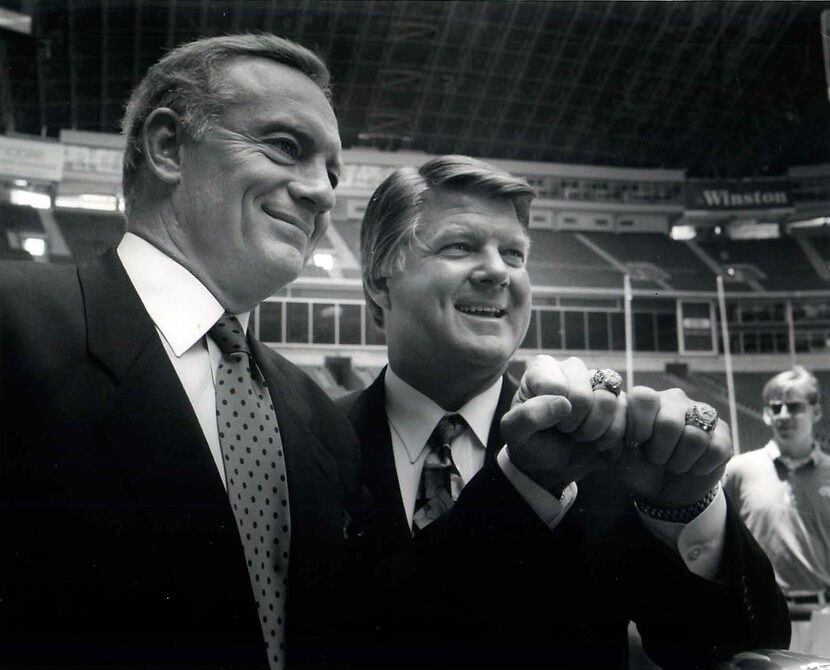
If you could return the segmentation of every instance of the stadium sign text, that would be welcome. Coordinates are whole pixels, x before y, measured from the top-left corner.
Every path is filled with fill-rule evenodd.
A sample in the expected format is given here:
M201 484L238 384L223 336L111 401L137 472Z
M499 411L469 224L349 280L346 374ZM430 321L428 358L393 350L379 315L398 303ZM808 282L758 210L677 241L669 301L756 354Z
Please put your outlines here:
M792 209L793 205L789 182L776 181L760 182L700 182L690 181L685 183L685 195L686 209L693 211L739 211Z
M58 143L39 140L31 140L4 136L0 136L0 175L21 179L26 179L57 182L61 180L63 172L63 147Z

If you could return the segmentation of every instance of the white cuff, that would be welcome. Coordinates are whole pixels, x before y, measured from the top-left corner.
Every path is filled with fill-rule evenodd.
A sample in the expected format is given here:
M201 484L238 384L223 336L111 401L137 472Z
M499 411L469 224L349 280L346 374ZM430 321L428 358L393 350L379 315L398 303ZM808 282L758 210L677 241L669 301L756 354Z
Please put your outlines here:
M665 544L677 551L688 569L695 574L706 579L713 580L719 570L725 541L726 521L726 501L723 489L719 488L717 495L709 506L695 518L687 524L657 520L638 511L639 516L646 527Z
M576 482L571 482L563 491L561 497L557 498L539 485L511 463L506 447L503 447L498 454L497 463L505 476L525 501L537 515L551 530L555 529L575 500L578 492Z

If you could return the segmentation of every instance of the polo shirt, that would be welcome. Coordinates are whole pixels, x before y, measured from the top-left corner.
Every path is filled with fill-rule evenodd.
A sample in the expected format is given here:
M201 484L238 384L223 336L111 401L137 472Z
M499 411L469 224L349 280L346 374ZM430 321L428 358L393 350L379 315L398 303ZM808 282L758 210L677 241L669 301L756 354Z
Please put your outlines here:
M830 590L830 457L816 446L808 459L799 463L788 463L773 440L764 448L734 456L727 466L724 488L731 503L735 505L741 517L771 561L780 587L788 596Z

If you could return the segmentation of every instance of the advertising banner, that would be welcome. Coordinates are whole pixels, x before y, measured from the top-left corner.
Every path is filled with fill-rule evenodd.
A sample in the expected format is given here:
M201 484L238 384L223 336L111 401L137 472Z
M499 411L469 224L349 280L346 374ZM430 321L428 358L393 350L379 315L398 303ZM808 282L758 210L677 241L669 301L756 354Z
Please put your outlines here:
M41 181L57 182L61 180L63 172L63 146L58 143L32 139L23 139L12 137L0 136L0 175L12 178Z
M793 205L790 182L777 180L775 181L687 181L684 186L685 214L730 213L765 212L775 211L779 212L792 211Z

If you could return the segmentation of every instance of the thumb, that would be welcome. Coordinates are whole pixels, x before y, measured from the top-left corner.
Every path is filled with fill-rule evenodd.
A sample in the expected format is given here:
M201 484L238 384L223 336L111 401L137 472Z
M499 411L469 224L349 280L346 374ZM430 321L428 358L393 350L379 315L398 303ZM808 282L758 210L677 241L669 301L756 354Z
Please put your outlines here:
M571 413L571 403L563 396L544 395L531 398L520 404L515 406L504 415L501 421L501 432L507 444L516 445L524 444L536 433L554 427Z

